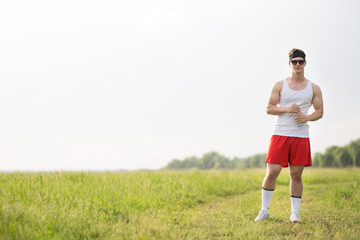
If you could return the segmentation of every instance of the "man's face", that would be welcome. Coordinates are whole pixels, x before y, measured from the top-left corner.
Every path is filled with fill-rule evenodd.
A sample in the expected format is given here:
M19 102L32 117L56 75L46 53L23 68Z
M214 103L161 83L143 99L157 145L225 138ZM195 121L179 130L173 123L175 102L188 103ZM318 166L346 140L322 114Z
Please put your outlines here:
M295 57L297 58L293 58L289 63L290 67L291 67L293 72L298 73L300 73L304 71L304 67L306 66L306 62L303 58L299 57Z

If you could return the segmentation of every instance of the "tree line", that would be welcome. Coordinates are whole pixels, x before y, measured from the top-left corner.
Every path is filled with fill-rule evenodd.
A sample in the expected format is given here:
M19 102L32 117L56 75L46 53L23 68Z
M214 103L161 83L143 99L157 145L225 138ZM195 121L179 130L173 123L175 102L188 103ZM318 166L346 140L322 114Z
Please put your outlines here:
M164 169L197 169L201 170L220 169L236 169L257 168L261 168L266 166L265 162L267 155L266 153L258 154L249 157L243 158L236 157L230 158L224 156L213 150L212 152L206 153L201 157L199 158L195 156L188 157L182 160L176 159L172 160ZM326 149L324 153L317 153L312 157L313 166L318 167L360 167L360 139L359 139L349 143L349 144L341 147L339 146L332 146Z
M360 167L360 139L359 139L350 142L350 143L344 146L332 146L327 148L323 154L317 152L313 157L312 162L313 160L313 166L322 167Z
M183 160L174 159L164 168L169 169L197 169L201 170L218 169L237 169L252 168L256 168L265 167L266 153L261 154L257 154L253 156L245 158L241 158L235 157L231 159L224 156L217 152L213 151L208 153L205 153L202 157L198 158L195 156L188 157Z

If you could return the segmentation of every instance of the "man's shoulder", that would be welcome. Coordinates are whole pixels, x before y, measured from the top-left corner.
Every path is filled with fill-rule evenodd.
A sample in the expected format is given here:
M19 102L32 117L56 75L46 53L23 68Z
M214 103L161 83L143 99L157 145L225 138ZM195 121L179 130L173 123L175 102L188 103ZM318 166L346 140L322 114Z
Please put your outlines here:
M281 89L282 88L284 79L278 81L277 80L274 84L273 88L277 89Z
M322 94L321 91L320 87L315 83L312 81L311 81L313 93L317 95Z
M275 84L283 84L284 80L285 79L282 79L277 81L276 80Z
M317 84L312 81L311 82L313 90L320 90L320 88Z

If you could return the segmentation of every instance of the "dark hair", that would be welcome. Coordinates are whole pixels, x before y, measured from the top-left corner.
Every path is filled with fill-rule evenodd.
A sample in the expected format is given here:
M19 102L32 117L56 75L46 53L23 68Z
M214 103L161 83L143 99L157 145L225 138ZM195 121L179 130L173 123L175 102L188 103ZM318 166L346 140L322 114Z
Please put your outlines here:
M303 57L304 61L306 56L306 55L304 51L300 49L294 48L289 52L289 57L290 61L294 56L292 55L295 55Z

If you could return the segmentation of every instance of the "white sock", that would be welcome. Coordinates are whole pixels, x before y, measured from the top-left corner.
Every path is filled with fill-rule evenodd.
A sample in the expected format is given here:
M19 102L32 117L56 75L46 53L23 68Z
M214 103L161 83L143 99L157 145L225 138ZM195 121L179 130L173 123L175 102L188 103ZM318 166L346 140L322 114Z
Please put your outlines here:
M265 210L268 211L272 196L274 192L274 189L266 189L262 188L262 206L261 210Z
M291 211L294 213L299 213L300 205L301 201L301 197L291 196Z

